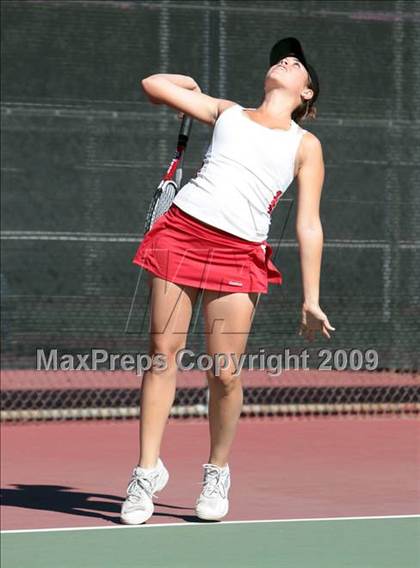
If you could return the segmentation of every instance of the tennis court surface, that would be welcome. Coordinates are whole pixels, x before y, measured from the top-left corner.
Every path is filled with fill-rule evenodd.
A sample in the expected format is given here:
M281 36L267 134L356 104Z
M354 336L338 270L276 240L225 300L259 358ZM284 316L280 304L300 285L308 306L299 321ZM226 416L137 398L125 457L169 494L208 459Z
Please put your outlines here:
M137 451L137 421L100 421L4 425L2 429L2 479L3 501L2 565L6 567L46 567L171 566L356 567L416 567L420 565L420 543L419 423L415 417L396 418L364 417L356 420L333 416L315 419L255 418L241 420L231 459L232 480L230 513L221 523L200 522L194 515L194 503L200 489L201 465L207 458L207 423L199 419L169 421L161 455L172 477L156 503L155 514L145 526L127 527L119 525L119 511L126 485Z

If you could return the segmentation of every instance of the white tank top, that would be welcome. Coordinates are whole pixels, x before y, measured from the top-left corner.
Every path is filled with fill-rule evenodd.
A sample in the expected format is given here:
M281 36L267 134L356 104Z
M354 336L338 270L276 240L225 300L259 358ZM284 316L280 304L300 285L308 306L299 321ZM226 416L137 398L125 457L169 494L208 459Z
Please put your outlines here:
M273 210L278 200L285 192L294 179L295 158L301 138L307 131L303 129L293 120L288 130L273 129L260 125L248 117L241 105L235 104L224 111L218 118L214 126L212 138L201 167L195 175L180 189L173 202L186 213L210 225L249 241L261 242L267 239Z

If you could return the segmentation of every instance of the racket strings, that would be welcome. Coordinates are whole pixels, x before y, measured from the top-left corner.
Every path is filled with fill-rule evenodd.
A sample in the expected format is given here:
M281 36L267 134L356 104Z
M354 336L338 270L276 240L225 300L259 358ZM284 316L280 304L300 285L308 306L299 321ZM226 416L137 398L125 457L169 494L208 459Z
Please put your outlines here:
M148 232L153 225L170 207L174 199L177 192L177 187L174 181L169 181L164 183L159 194L156 197L149 208L146 218L144 230L144 233Z

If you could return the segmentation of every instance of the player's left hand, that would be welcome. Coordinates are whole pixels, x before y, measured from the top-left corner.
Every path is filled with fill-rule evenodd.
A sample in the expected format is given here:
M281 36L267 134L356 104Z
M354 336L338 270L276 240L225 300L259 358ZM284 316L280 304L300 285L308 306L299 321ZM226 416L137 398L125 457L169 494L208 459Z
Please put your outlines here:
M326 314L321 309L319 305L308 305L304 303L302 306L301 315L301 322L298 334L311 342L315 339L316 332L318 331L331 340L331 338L329 331L335 331L335 328L330 323Z

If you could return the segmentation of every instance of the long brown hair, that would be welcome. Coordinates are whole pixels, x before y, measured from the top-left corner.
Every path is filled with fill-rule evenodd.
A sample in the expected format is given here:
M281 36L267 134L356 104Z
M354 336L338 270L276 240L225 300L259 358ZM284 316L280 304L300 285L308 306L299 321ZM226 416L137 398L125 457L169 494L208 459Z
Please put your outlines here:
M315 119L317 114L317 110L313 102L312 104L312 99L308 100L301 98L301 102L298 107L296 107L292 113L292 119L299 124L300 123L308 119ZM307 86L309 89L313 89L313 85L310 76L308 76Z

